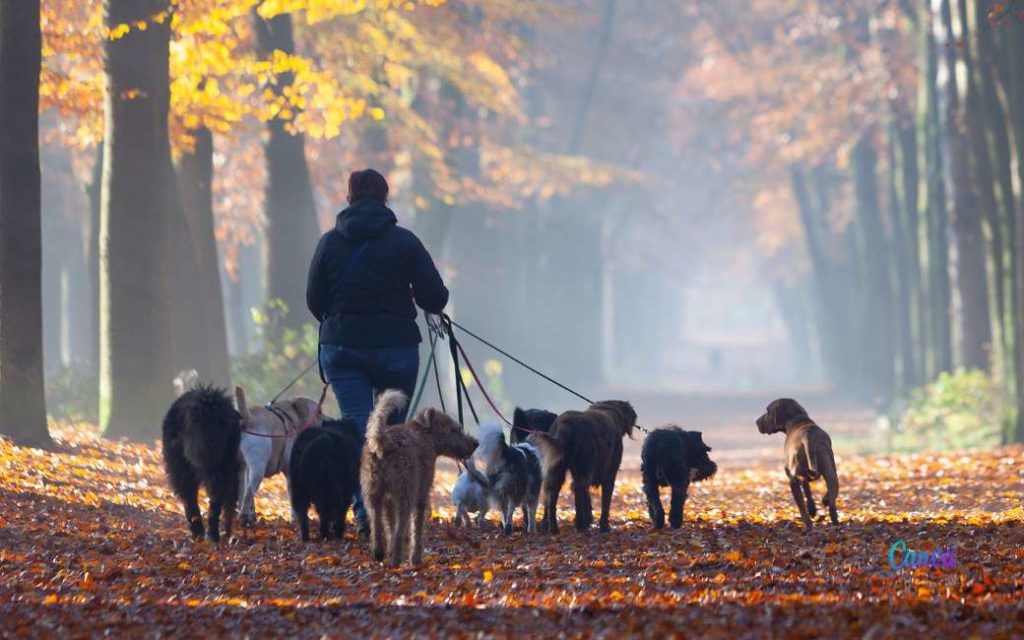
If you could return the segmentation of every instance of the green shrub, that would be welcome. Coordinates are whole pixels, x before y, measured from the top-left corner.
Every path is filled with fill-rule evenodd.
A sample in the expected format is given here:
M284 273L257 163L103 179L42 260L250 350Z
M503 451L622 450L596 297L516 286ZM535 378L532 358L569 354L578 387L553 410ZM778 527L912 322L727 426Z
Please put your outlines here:
M942 373L936 381L916 390L911 394L908 407L898 425L898 438L906 441L915 448L946 449L957 449L991 447L1000 444L1003 409L999 384L982 371L961 369L952 374Z
M86 422L93 424L98 423L98 378L95 371L91 369L70 367L63 367L46 381L46 402L50 420L74 423Z
M269 302L261 308L253 310L253 319L256 326L258 340L261 347L259 351L235 356L232 361L232 376L234 383L244 388L249 404L262 404L269 401L308 366L313 365L313 369L302 377L285 395L304 395L317 398L322 388L316 365L318 338L316 326L311 323L304 324L300 330L281 328L289 311L286 304L279 300Z

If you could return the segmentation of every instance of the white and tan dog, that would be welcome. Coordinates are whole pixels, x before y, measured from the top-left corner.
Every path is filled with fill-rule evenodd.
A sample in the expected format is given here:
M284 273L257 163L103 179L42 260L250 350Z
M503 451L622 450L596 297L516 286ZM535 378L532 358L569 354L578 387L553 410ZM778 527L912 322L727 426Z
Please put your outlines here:
M280 473L287 473L293 444L299 432L311 426L319 425L323 420L317 402L309 397L299 397L281 400L268 407L247 407L244 391L236 385L235 390L237 409L242 418L242 431L239 449L243 464L240 473L241 500L240 505L240 518L244 527L255 523L256 518L254 498L263 478L268 478Z

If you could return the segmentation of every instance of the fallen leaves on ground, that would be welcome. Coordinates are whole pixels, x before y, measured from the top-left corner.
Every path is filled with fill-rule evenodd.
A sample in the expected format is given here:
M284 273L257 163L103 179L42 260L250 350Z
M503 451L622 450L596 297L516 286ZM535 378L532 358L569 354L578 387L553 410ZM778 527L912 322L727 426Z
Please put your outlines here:
M716 480L692 486L683 528L657 532L649 528L635 459L626 459L616 490L610 534L571 531L572 508L565 495L559 514L565 531L560 535L501 535L493 521L483 531L451 527L450 492L455 468L442 462L435 487L434 516L428 528L426 563L421 569L386 569L370 560L366 546L350 536L343 542L302 544L292 526L282 477L265 482L256 501L262 520L221 546L188 540L180 506L166 487L158 447L111 442L75 430L58 435L59 453L20 448L0 439L0 636L187 635L466 635L782 637L848 636L878 638L936 630L944 636L1019 637L1024 631L1024 447L1011 447L985 452L839 459L841 528L820 525L809 535L801 530L780 463L724 464ZM888 557L890 546L900 538L915 550L956 549L956 568L892 571Z

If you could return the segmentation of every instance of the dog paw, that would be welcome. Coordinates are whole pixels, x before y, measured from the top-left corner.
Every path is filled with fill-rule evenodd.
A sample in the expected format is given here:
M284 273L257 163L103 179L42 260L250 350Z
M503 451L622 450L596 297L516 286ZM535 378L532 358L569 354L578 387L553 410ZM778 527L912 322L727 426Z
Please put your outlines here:
M383 562L385 553L383 549L373 549L372 554L374 561L379 562Z

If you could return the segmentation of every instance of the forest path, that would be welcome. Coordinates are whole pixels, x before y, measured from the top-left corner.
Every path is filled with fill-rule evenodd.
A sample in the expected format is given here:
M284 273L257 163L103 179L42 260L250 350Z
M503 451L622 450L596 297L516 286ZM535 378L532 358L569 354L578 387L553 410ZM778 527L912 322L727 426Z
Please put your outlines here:
M667 424L675 424L687 430L701 431L707 444L713 448L712 458L718 462L742 464L754 461L780 460L784 437L762 435L756 430L755 421L764 411L768 403L783 393L727 393L719 392L697 393L646 392L633 389L613 389L602 392L601 398L628 398L637 410L639 423L648 429ZM866 434L876 428L877 418L875 412L855 401L834 392L819 389L785 391L799 401L816 421L832 436L837 454L852 453L858 434ZM639 431L632 442L627 442L624 469L639 468L639 456L644 434Z
M108 441L65 429L56 433L59 453L16 447L0 438L0 637L141 637L240 636L365 637L369 636L668 637L681 634L713 638L808 637L904 637L939 631L942 637L1021 637L1024 545L1021 498L1024 488L1024 446L969 453L875 457L840 456L839 529L819 523L810 534L801 529L778 459L725 461L715 479L692 486L682 529L652 531L632 455L616 484L609 534L573 532L569 490L563 490L559 511L561 535L498 533L493 511L484 530L453 528L450 492L455 476L451 461L439 462L432 500L434 511L426 532L426 564L418 570L382 568L350 533L343 542L302 544L291 522L283 477L266 482L257 497L258 525L221 546L189 541L180 505L166 486L159 447ZM917 549L956 550L952 567L892 570L888 551L898 539Z

